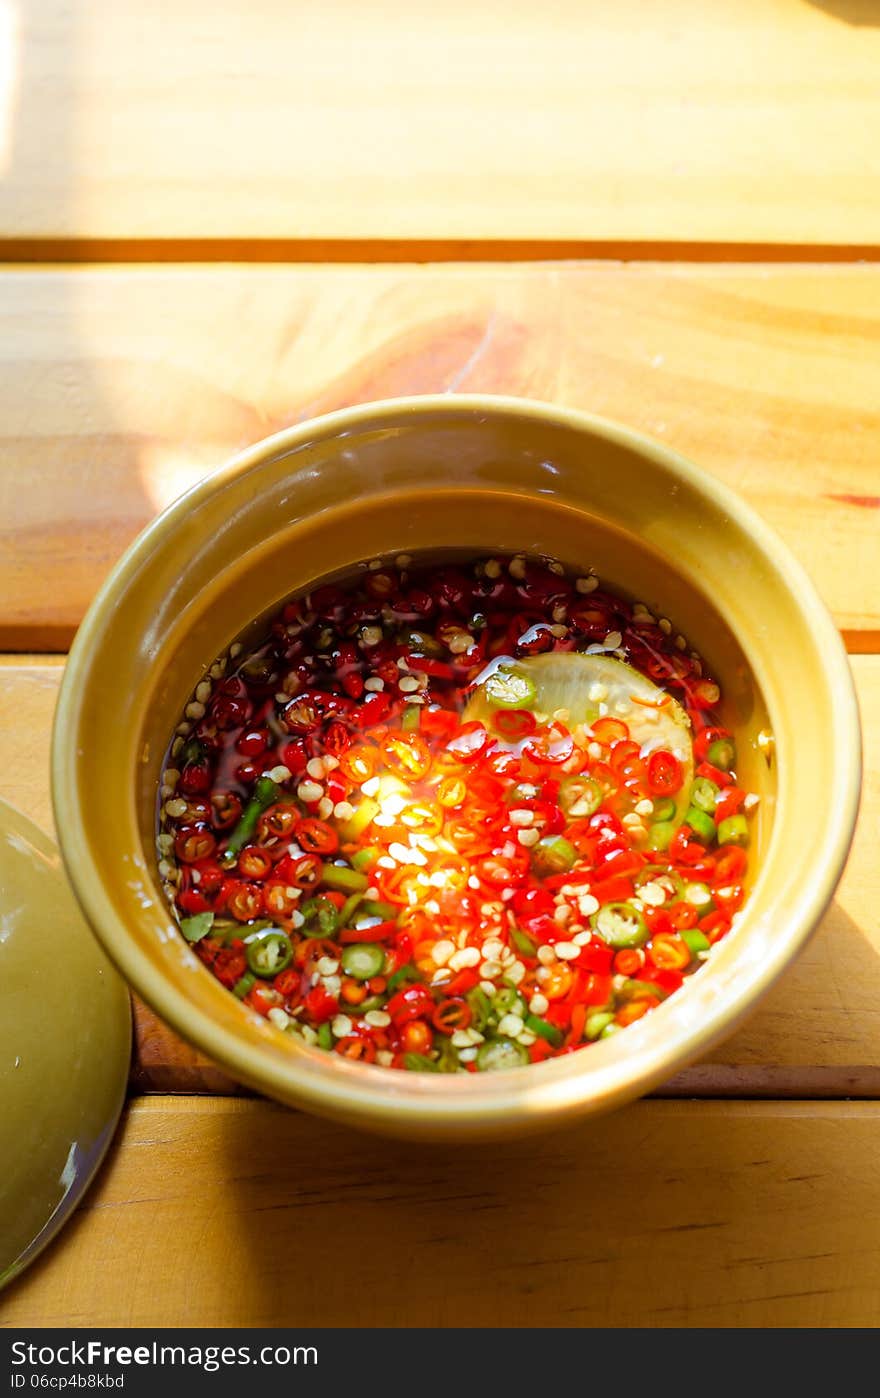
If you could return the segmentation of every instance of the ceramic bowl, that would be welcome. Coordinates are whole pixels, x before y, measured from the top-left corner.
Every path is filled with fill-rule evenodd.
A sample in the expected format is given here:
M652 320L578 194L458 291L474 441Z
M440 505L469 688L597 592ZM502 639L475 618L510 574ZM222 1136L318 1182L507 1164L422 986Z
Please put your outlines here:
M839 635L808 579L775 534L727 489L675 454L619 426L555 407L495 397L436 397L369 404L302 424L253 446L179 499L146 529L108 578L78 633L61 689L53 751L54 797L64 859L85 913L109 953L137 992L172 1026L240 1080L284 1102L371 1129L404 1136L475 1138L519 1133L614 1107L647 1091L730 1033L802 948L832 896L851 841L860 781L858 717L849 668ZM213 660L291 594L323 576L379 554L450 549L544 552L585 567L669 617L705 657L727 694L727 719L737 727L744 783L762 795L754 841L757 875L743 920L686 987L643 1021L583 1052L505 1073L452 1077L394 1072L305 1048L241 1005L205 970L175 930L159 886L153 840L158 778L169 737L193 689Z

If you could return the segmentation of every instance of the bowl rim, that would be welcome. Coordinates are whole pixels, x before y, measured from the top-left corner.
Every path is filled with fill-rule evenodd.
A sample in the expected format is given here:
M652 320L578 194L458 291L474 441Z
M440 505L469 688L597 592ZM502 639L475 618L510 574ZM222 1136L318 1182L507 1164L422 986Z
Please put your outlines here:
M401 1111L410 1126L471 1128L477 1136L527 1127L529 1115L536 1129L552 1120L606 1110L641 1095L706 1052L756 1006L812 935L835 892L850 848L859 806L861 778L861 731L853 679L842 637L807 573L772 527L730 488L674 450L629 427L581 410L503 394L430 394L371 401L305 420L246 447L175 499L143 528L109 573L87 611L72 646L59 693L52 738L52 794L60 849L77 899L104 948L135 990L176 1030L240 1080L318 1112L389 1130L388 1117ZM93 651L119 590L131 582L144 560L194 506L237 477L284 453L396 418L433 414L466 420L481 417L516 418L597 437L645 458L717 506L749 536L783 582L797 609L809 622L839 719L832 734L836 789L829 793L827 835L822 862L804 873L796 903L787 910L785 930L761 965L746 967L733 991L682 1040L676 1035L640 1055L559 1075L557 1059L494 1077L431 1079L426 1093L422 1075L398 1074L354 1063L332 1083L313 1081L305 1055L282 1072L258 1046L228 1033L207 1011L198 1011L120 926L101 885L101 875L80 822L74 737L79 704ZM528 1112L505 1090L461 1091L488 1083L514 1086L514 1078L535 1103ZM420 1078L419 1092L405 1092L392 1078Z

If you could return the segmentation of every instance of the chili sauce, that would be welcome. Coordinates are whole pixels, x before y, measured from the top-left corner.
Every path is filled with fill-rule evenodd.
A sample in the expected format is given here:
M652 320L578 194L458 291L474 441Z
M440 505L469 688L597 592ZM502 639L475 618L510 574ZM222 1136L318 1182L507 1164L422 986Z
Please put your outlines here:
M585 1049L648 1016L706 961L734 924L745 897L750 813L758 801L737 782L735 736L720 722L721 690L669 620L553 560L515 555L462 563L374 560L285 604L255 647L232 646L196 688L169 749L160 796L157 839L160 875L182 935L221 985L277 1028L319 1049L389 1069L435 1073L498 1071Z

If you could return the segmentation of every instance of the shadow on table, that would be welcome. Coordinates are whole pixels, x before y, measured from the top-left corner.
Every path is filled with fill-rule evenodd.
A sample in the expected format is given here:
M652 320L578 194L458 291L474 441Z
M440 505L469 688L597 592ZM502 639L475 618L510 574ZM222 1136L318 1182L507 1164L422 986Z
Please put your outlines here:
M880 0L805 0L808 4L850 25L866 27L880 25Z
M863 984L876 1003L877 953L849 916L835 905L807 956L820 956L829 968L826 1000L806 1002L795 965L741 1038L751 1033L752 1048L739 1093L721 1083L716 1097L790 1097L786 1102L647 1101L547 1136L481 1147L423 1146L384 1141L279 1108L246 1123L230 1114L218 1145L226 1154L227 1204L232 1212L250 1323L432 1325L687 1323L695 1308L707 1307L704 1323L717 1323L708 1299L689 1294L695 1277L743 1262L742 1302L785 1300L756 1265L787 1266L774 1249L774 1215L782 1201L805 1208L805 1180L820 1180L833 1193L857 1165L847 1162L846 1132L821 1127L825 1155L806 1174L799 1158L806 1114L796 1099L880 1096L880 1070L871 1064L870 1026L839 1000L835 975ZM774 1084L766 1045L799 1038L813 1049L800 1068L790 1047ZM827 1032L829 1067L812 1067ZM761 1023L772 1013L777 1023L764 1037ZM764 1063L757 1062L754 1045L764 1044ZM810 1111L834 1112L833 1101ZM695 1088L711 1099L712 1084ZM615 1294L613 1315L603 1298Z
M880 953L867 934L834 899L815 937L739 1029L706 1057L661 1085L653 1095L660 1097L817 1099L821 1098L880 1098L880 1046L876 1013L880 983Z
M120 1136L78 1214L48 1250L6 1294L25 1308L65 1249L93 1256L110 1218L122 1230L131 1211L145 1211L152 1222L135 1230L147 1247L119 1283L112 1324L148 1313L153 1324L187 1324L189 1286L201 1299L193 1312L201 1323L252 1325L452 1325L751 1324L821 1324L823 1302L840 1292L840 1249L857 1250L875 1199L875 1102L849 1103L843 1130L835 1102L711 1101L711 1085L702 1084L700 1102L646 1100L614 1114L526 1140L478 1147L420 1146L375 1138L271 1104L223 1098L192 1134L184 1107L148 1143L154 1161L149 1195L117 1200L112 1185ZM828 1059L863 1066L829 1069L822 1090L811 1090L808 1070L793 1068L787 1091L781 1079L755 1097L880 1096L877 1068L870 1066L870 1012L860 1017L851 986L864 985L866 1011L877 986L877 954L849 916L835 905L819 937L724 1054L728 1063L750 1063L750 1071L772 1071L771 1038L795 1041L806 1019L827 1022ZM809 956L824 958L828 1002L806 1001L797 976ZM91 1294L65 1293L63 1324L100 1324ZM189 1137L211 1156L211 1165L181 1176L178 1146ZM142 1277L168 1277L167 1299L137 1294ZM189 1237L204 1241L204 1253L184 1249L176 1231L191 1212ZM846 1008L835 1000L835 965L848 984ZM831 1220L841 1248L830 1251L822 1220ZM752 1048L737 1056L736 1043L750 1032ZM801 1220L779 1231L781 1215ZM850 1313L846 1323L871 1323Z

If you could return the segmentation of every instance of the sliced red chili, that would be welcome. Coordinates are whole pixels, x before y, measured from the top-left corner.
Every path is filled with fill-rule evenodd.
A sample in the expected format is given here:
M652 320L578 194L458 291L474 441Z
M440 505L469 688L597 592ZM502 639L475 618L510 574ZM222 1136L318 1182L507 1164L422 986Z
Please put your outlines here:
M363 745L350 747L339 757L339 769L348 780L356 785L360 785L374 776L379 766L379 753L377 749Z
M492 715L492 723L496 733L507 741L516 742L534 733L537 726L537 722L533 713L528 710L509 710L499 709Z
M743 877L748 864L748 856L744 848L733 845L724 847L717 856L712 881L720 885L735 883Z
M298 821L294 828L294 837L305 853L312 855L327 856L336 852L339 847L339 835L327 822L313 817L306 817Z
M559 765L566 762L574 752L574 741L569 730L559 723L554 723L538 730L525 741L522 752L536 765Z
M649 788L654 795L666 797L674 795L681 789L683 782L683 768L677 757L665 749L654 751L650 756L647 765L647 779Z
M441 708L434 709L427 707L422 709L420 727L423 736L444 739L449 738L457 729L459 721L457 715L452 711Z
M483 724L476 721L470 721L461 725L458 730L446 743L446 752L458 762L466 765L475 762L490 746L493 740Z
M373 1039L365 1035L351 1035L338 1040L335 1046L335 1052L349 1059L369 1063L373 1062L376 1057L377 1047Z
M423 739L416 733L389 734L381 744L381 751L386 767L395 775L407 781L417 781L426 775L431 765L431 755Z
M304 854L283 857L275 867L275 878L285 882L298 889L311 889L319 883L324 869L323 861L316 854Z
M404 988L391 997L386 1006L386 1011L397 1025L401 1025L413 1019L428 1017L433 1013L435 1002L431 993L424 985L413 985Z
M442 1000L434 1010L432 1016L432 1023L438 1031L450 1035L457 1030L465 1029L470 1025L472 1017L471 1009L464 999L457 997Z

